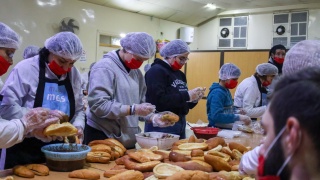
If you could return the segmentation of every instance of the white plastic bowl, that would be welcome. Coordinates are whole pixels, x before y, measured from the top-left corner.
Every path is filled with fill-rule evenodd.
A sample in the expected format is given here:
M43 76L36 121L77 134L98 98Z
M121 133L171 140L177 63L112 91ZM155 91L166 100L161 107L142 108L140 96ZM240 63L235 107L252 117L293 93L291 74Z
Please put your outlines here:
M174 142L178 141L180 136L178 135L160 132L147 132L143 133L135 134L137 142L141 148L149 148L153 146L158 146L158 149L165 150L171 149ZM166 138L163 138L164 137Z

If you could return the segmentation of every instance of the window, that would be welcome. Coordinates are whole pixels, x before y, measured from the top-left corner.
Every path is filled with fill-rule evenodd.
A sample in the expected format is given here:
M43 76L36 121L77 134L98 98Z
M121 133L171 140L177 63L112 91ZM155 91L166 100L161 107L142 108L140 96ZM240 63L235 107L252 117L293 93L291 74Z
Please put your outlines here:
M248 20L248 16L238 16L240 17L220 18L220 25L219 38L218 47L221 48L246 48L247 46L247 32Z
M274 14L273 22L274 26L273 41L273 45L281 44L289 48L291 47L300 41L305 40L307 39L307 35L308 29L307 25L308 19L308 12L304 11L305 12L296 12L280 14Z

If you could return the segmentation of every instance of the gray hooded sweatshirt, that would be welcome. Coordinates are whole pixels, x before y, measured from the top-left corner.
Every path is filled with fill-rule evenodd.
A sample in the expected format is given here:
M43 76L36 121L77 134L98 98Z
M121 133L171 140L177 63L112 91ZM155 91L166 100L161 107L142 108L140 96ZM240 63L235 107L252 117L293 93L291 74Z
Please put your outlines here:
M87 109L87 124L92 127L104 132L109 138L114 138L120 141L125 147L130 148L134 147L136 142L135 134L140 133L141 131L138 125L139 121L137 116L129 116L127 111L128 109L128 105L139 104L146 101L145 100L146 87L143 75L139 69L133 69L128 73L118 56L115 50L103 56L105 57L97 62L92 68L90 72L88 102L90 108Z

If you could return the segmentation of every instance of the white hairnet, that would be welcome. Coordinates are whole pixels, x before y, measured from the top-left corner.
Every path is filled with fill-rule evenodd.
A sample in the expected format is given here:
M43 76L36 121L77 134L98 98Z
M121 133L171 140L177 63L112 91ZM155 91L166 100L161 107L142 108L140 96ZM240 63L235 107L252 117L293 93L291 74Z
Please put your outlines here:
M13 30L8 26L5 24L1 22L0 23L0 47L9 48L18 49L21 43L19 35Z
M146 72L151 68L151 64L146 64L144 67L144 71Z
M170 57L180 55L190 51L188 44L180 39L177 39L170 42L163 46L160 50L160 55L163 57Z
M219 79L224 80L232 79L237 78L241 75L241 72L239 68L235 65L231 63L227 63L225 64L220 68L219 73Z
M278 73L278 69L275 65L268 63L261 63L263 64L259 64L256 68L256 72L261 76L266 75L277 75Z
M35 56L39 54L39 50L40 48L36 46L31 45L27 47L26 47L23 53L23 58L25 59Z
M285 57L285 59L282 70L284 75L291 74L298 71L299 70L306 67L315 66L320 67L320 41L318 40L304 40L294 45L287 53Z
M45 41L45 47L52 53L58 56L62 57L66 59L78 60L81 57L82 53L82 44L79 38L74 34L70 32L61 32L49 38Z
M156 45L154 39L149 34L142 32L131 32L133 33L128 33L125 37L120 40L120 43L123 48L128 52L141 57L144 58L150 58L154 56L156 49Z

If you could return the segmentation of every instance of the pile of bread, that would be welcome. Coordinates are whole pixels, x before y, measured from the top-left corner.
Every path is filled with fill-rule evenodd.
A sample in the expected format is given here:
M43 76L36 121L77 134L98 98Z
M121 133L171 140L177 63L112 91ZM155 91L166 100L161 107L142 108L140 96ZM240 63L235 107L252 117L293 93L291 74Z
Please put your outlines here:
M223 180L234 179L252 179L249 177L239 175L238 168L242 155L250 149L238 143L233 142L227 143L221 137L215 137L208 140L198 139L194 136L192 136L188 139L180 140L174 143L171 151L158 150L157 148L145 149L140 149L133 152L129 152L124 156L114 161L116 164L112 169L104 171L104 176L113 179L139 180L146 179L150 180L155 179L177 179L181 180L188 179L193 179L193 177L197 179L219 179Z

